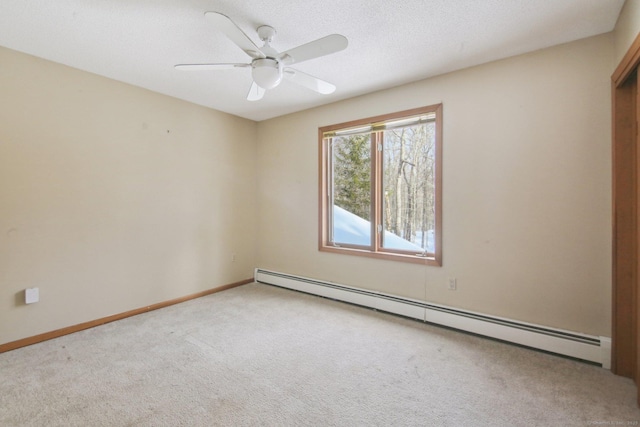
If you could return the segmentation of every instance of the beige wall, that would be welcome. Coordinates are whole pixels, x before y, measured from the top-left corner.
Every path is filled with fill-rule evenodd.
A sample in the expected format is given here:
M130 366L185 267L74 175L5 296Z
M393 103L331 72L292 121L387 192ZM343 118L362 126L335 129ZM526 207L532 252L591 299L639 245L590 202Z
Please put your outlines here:
M640 0L626 0L621 12L614 32L615 56L615 65L619 64L621 60L637 36L640 31Z
M259 123L259 230L257 266L263 268L311 277L491 314L590 334L610 336L611 250L610 199L610 77L613 67L613 35L607 34L437 77L392 89ZM443 267L432 267L319 252L317 238L318 204L317 127L442 102L444 106ZM447 277L458 278L458 291L446 290Z
M0 255L0 344L253 277L255 234L256 123L194 105L26 55L0 48ZM41 303L23 305L23 290L28 287L40 287Z
M0 48L0 324L0 344L249 278L256 266L596 335L610 336L611 251L610 212L610 113L609 78L627 31L635 31L636 24L622 24L620 31L453 73L272 120L258 124L8 50ZM440 102L444 103L444 266L430 267L317 252L317 127ZM22 302L24 288L39 286L42 302L26 306ZM458 291L446 291L447 277L458 278ZM639 2L625 5L625 12Z

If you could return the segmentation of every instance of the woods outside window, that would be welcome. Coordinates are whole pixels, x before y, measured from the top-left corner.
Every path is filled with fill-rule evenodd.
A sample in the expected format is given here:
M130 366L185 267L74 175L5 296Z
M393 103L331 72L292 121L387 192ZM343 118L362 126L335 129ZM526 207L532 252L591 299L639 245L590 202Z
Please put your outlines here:
M319 128L320 162L320 215L319 250L436 265L441 265L441 226L442 104Z

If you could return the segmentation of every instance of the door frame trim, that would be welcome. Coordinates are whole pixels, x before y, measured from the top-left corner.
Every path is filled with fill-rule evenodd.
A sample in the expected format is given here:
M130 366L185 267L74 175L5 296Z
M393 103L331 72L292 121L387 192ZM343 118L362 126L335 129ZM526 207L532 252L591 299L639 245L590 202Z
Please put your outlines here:
M611 79L612 113L612 352L611 369L613 373L632 378L637 381L640 370L638 360L638 309L638 212L638 148L637 102L638 80L637 69L640 64L640 34L638 34L612 75Z

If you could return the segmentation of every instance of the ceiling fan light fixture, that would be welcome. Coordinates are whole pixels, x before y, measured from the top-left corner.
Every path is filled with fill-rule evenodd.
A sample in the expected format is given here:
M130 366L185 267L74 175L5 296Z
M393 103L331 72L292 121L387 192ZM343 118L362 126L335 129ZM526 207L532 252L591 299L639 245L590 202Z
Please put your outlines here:
M293 48L283 52L279 52L270 45L277 32L273 27L263 25L257 28L259 38L264 42L264 46L259 47L227 16L219 12L207 11L204 16L209 20L236 45L251 58L250 63L219 63L177 64L175 68L181 70L212 70L251 67L253 81L247 97L248 102L261 100L266 90L272 89L279 85L285 73L288 79L299 85L321 94L329 94L337 90L335 86L309 74L288 68L292 65L338 52L346 48L348 44L346 37L338 34L332 34Z
M252 63L252 76L255 83L264 89L271 89L277 86L282 81L282 69L279 61L269 58L265 58L261 59L255 59Z

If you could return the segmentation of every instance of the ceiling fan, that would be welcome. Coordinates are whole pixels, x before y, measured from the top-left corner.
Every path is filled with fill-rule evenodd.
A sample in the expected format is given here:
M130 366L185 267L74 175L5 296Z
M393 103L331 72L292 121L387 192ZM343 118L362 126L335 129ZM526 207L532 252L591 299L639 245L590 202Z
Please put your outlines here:
M336 34L330 35L288 50L279 53L270 45L277 32L272 26L264 25L257 28L258 37L265 43L260 49L228 16L215 12L205 12L205 17L211 22L248 55L252 58L250 63L215 63L193 64L178 64L174 67L180 70L217 70L237 68L251 68L253 82L247 96L248 101L261 100L266 90L274 88L279 85L284 77L298 84L321 94L329 94L334 92L336 87L330 83L290 67L290 65L313 59L340 51L346 48L348 44L346 37Z

